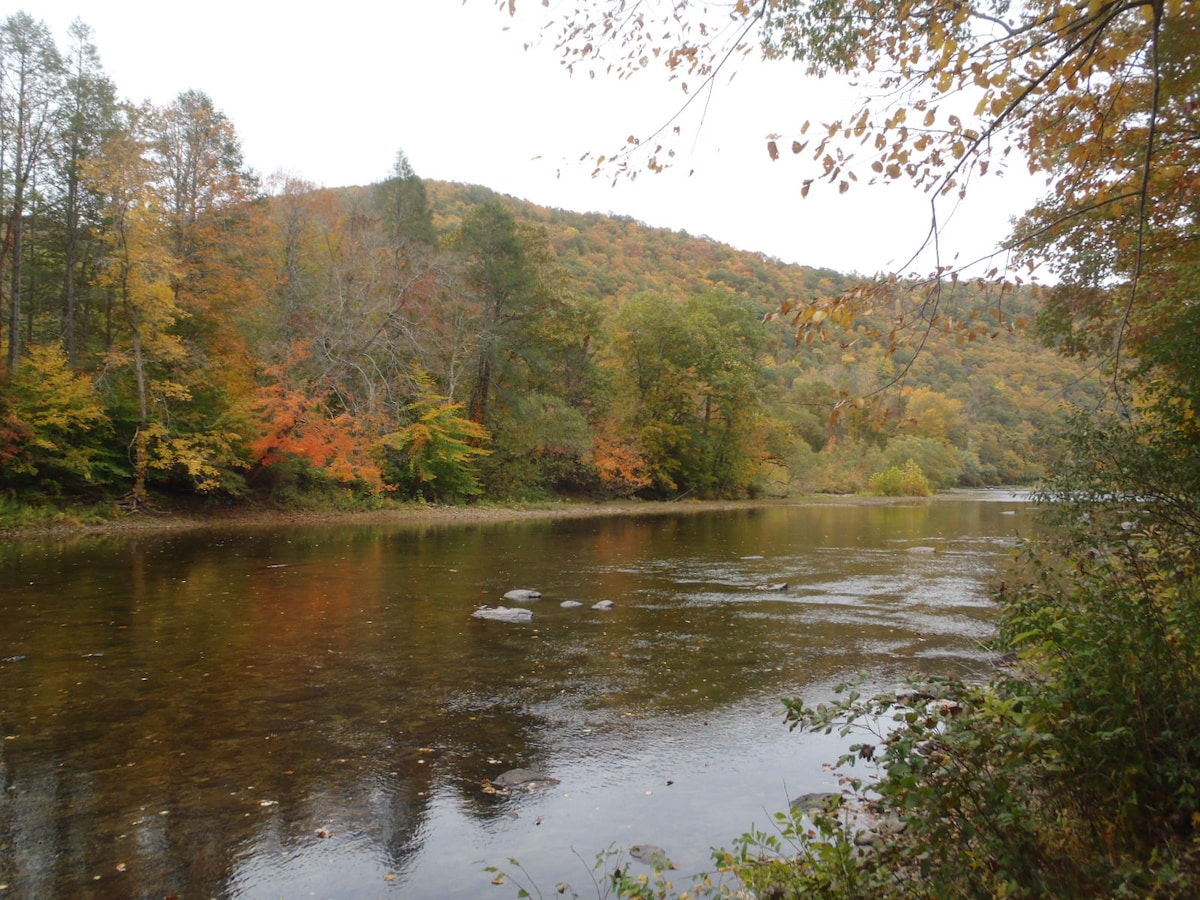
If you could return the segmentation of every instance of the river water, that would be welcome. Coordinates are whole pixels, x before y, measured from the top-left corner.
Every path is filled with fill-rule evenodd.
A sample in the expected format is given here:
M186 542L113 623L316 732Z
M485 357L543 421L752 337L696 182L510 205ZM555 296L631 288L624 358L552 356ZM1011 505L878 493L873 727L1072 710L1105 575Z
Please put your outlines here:
M828 699L835 684L863 671L883 687L913 672L984 673L995 610L985 584L1033 527L1033 511L1023 496L991 491L915 504L778 506L717 512L441 526L389 524L210 529L174 534L6 541L0 556L0 898L440 898L513 897L513 884L494 888L484 867L517 859L548 897L562 879L590 891L588 868L599 851L649 842L666 848L681 876L710 867L709 854L802 793L832 788L838 739L787 731L780 698ZM470 614L519 586L542 590L527 624L482 621ZM536 769L560 781L545 791L509 797L486 792L485 782L514 767Z

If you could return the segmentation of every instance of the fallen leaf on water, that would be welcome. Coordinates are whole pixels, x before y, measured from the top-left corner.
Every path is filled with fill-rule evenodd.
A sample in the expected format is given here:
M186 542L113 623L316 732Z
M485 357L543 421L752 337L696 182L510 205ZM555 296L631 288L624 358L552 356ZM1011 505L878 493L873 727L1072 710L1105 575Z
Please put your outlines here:
M504 875L500 873L496 878L492 880L492 884L497 885L503 885L506 879Z
M396 880L398 876L393 873L387 873L383 876L385 880L393 881Z
M122 863L118 863L115 867L117 872L124 873L127 869L126 864Z

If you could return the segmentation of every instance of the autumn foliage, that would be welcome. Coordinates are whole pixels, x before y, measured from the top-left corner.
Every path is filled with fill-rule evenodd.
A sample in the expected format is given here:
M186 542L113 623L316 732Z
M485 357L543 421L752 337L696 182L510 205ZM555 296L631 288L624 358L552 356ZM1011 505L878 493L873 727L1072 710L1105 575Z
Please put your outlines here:
M0 385L0 485L117 497L136 508L170 494L293 496L310 488L348 497L392 496L447 500L475 497L707 497L866 489L871 476L914 459L934 488L1031 480L1053 464L1045 432L1063 419L1063 403L1093 398L1097 384L1023 336L1015 321L1039 315L1039 301L1027 290L955 284L939 296L939 328L921 337L919 354L891 313L924 304L924 285L904 279L864 287L833 271L797 266L625 218L541 208L481 187L422 181L402 152L376 185L330 190L287 174L263 178L244 167L235 125L203 91L186 91L163 108L119 102L82 27L75 77L68 78L49 31L27 16L13 16L4 25L8 39L43 49L29 64L48 99L88 114L44 122L50 152L31 160L39 193L5 180L0 195L23 250L2 260L9 289L1 297L9 371ZM873 307L832 301L866 294L889 299ZM33 99L5 94L6 110ZM997 338L975 342L985 325Z

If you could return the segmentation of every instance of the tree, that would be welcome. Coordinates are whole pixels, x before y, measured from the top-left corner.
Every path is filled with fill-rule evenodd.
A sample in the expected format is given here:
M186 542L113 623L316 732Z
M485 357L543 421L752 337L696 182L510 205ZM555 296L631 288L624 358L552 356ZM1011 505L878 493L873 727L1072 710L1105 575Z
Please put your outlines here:
M475 469L475 461L491 452L480 445L489 438L487 430L464 415L464 405L437 394L431 378L422 378L422 395L409 406L413 421L396 431L382 437L381 446L388 459L392 480L401 488L431 500L474 496L482 492Z
M511 211L497 201L489 201L473 209L463 221L455 242L465 256L464 278L481 310L481 333L470 410L472 420L482 425L487 425L497 367L502 364L505 351L511 346L515 326L527 309L534 285L534 278L526 259L526 249Z
M366 430L384 434L406 419L406 405L419 393L417 371L423 370L440 323L432 311L439 300L441 271L431 247L399 238L379 215L375 189L341 192L321 191L297 179L285 178L272 201L270 219L275 252L273 301L255 323L259 356L272 361L272 368L286 371L291 388L307 392L312 400L360 419Z
M458 258L464 308L474 329L475 366L469 408L472 420L488 428L493 437L493 456L485 467L488 486L509 496L535 496L557 488L573 489L590 476L585 473L591 449L587 413L593 378L593 338L600 319L597 306L579 296L553 249L546 228L518 220L510 207L496 199L489 199L469 211L446 243Z
M64 88L64 71L61 56L46 25L22 11L10 16L0 27L0 157L6 199L3 245L0 249L0 291L8 274L8 372L15 372L20 361L22 344L24 235L26 208L30 194L49 157L61 125L61 100Z
M216 109L211 98L201 91L189 90L180 93L173 103L163 111L156 127L157 150L162 159L164 183L167 191L175 253L183 260L191 260L201 251L205 237L203 226L214 215L240 206L253 197L252 181L244 170L242 152L233 124L224 113Z
M410 240L434 247L437 243L437 233L435 228L424 182L418 177L402 149L398 152L389 178L375 187L381 217L397 250L403 249Z
M87 229L99 225L98 206L94 193L83 177L83 165L98 150L105 133L115 125L115 87L103 72L90 28L77 18L68 29L71 42L66 64L62 136L54 150L61 199L60 204L63 231L62 320L63 341L68 360L74 365L77 361L81 327L79 319L79 299L84 280L82 270Z
M103 481L97 470L103 455L108 419L92 381L71 371L62 348L56 345L32 347L11 383L13 403L10 413L25 433L18 452L8 456L0 451L0 475L11 484L21 481L36 483L44 492L49 488L78 490L83 486Z
M162 199L155 191L159 184L150 152L152 142L145 125L151 111L126 106L124 127L110 135L103 152L89 166L89 177L104 198L107 226L103 236L107 251L100 268L99 283L113 292L129 335L129 347L114 346L109 349L113 362L131 362L136 383L137 419L133 440L133 485L128 499L135 510L148 503L147 483L152 435L162 431L152 417L151 400L156 362L165 375L163 367L182 358L186 350L171 326L184 314L176 302L173 286L176 260L169 247L169 224L164 217ZM156 380L158 389L164 398L185 399L188 391L181 384L163 377Z
M180 333L187 338L192 367L201 375L198 384L222 382L244 397L252 390L250 356L238 326L240 318L256 310L262 302L265 239L255 177L245 169L239 140L234 125L205 92L195 90L182 91L169 107L159 111L153 122L154 144L177 269L173 285L178 306L189 315Z
M344 484L363 484L373 490L382 489L383 483L379 467L372 455L374 437L368 429L369 422L358 419L345 410L330 407L326 398L319 393L292 386L286 366L271 368L266 374L270 379L256 393L252 405L261 414L262 424L259 435L250 442L250 453L255 464L264 470L284 461L299 460L322 472L325 477Z
M633 434L661 493L737 494L745 491L754 479L757 460L751 446L759 423L760 380L755 359L764 334L758 317L747 303L727 293L712 291L681 303L656 295L640 295L624 302L612 320L612 367L621 393L629 407L616 413L625 423L624 430Z

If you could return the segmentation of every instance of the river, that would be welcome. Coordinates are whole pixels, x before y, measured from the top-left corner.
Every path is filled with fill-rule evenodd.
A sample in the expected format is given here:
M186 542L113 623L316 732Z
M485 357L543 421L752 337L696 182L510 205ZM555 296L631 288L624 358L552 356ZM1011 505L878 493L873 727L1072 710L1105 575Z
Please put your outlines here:
M1033 511L1025 496L996 491L916 503L783 505L733 511L447 525L387 524L220 528L131 536L7 540L0 556L0 898L510 898L513 884L493 888L485 868L516 858L548 897L561 879L590 890L588 867L602 850L649 842L666 848L684 886L688 874L710 867L709 854L804 792L831 789L838 739L787 731L780 698L827 699L835 684L863 671L882 687L913 673L984 673L993 662L982 648L996 617L985 583L1033 526ZM541 590L528 624L483 621L470 615L515 587ZM486 781L515 766L538 770L560 782L533 794L508 797L486 791Z

